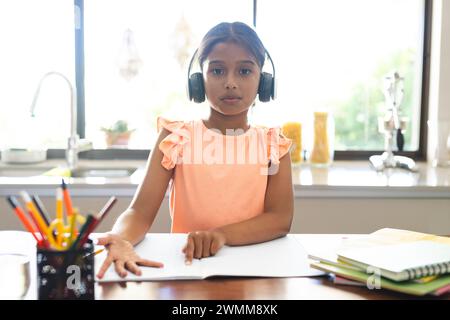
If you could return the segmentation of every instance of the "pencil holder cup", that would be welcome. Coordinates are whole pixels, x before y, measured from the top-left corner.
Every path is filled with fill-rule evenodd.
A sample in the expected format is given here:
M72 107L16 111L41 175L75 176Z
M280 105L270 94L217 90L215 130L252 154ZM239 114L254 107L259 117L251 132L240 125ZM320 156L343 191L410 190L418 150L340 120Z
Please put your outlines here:
M38 300L65 299L69 299L91 300L95 298L94 289L94 247L92 240L88 240L81 248L72 250L60 251L38 248L37 251L37 256Z

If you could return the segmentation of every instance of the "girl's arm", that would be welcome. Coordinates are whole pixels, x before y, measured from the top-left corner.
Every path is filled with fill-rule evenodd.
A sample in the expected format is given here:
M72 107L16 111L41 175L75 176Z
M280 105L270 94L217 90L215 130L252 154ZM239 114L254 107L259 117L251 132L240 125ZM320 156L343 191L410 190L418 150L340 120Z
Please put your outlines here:
M98 239L98 244L108 247L108 254L97 274L97 278L102 278L109 267L113 264L117 273L122 277L126 276L128 270L138 275L142 275L139 266L158 267L163 267L162 263L157 262L141 258L136 253L133 246L142 240L152 224L163 199L169 182L173 174L173 170L167 170L160 164L163 158L163 154L159 149L159 143L171 132L163 129L160 134L147 162L146 174L135 195L128 209L120 215L113 227L112 231Z
M291 162L289 152L280 160L278 172L268 176L268 183L266 191L264 207L264 212L257 216L244 221L224 226L213 230L190 233L183 251L186 257L186 263L190 264L193 258L198 258L207 257L214 254L224 245L243 245L262 242L285 236L290 230L293 216L293 190L291 174Z
M163 154L159 149L159 144L170 132L164 128L160 134L154 147L150 154L146 169L146 174L142 182L139 186L131 203L128 209L120 215L113 227L111 233L119 236L123 239L128 241L134 246L143 239L150 228L155 218L165 194L174 170L167 170L160 164L163 158Z
M284 236L290 231L293 215L293 190L291 174L291 162L289 152L281 158L277 174L269 175L264 204L264 212L257 216L241 222L228 225L217 229L217 231L224 233L226 245L241 245L261 242L270 240Z

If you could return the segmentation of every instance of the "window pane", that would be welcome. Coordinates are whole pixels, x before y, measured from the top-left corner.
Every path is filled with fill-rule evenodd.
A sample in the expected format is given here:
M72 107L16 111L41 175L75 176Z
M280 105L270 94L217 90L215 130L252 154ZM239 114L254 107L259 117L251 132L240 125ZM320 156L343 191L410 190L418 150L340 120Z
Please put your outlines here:
M0 64L0 127L0 148L44 146L51 148L65 148L70 131L69 111L70 101L70 96L67 84L60 78L53 76L44 81L36 107L36 116L31 119L30 108L36 88L41 77L49 71L57 71L65 75L74 83L74 11L73 0L3 0L0 12L0 30L2 45Z
M402 115L408 118L405 134L405 152L418 150L423 49L424 7L424 0L353 0L279 1L259 0L258 5L257 29L275 61L278 84L278 98L274 103L275 107L255 109L255 115L260 120L280 123L293 118L300 120L308 127L314 110L327 109L333 112L335 119L336 137L335 146L336 150L371 150L384 148L384 136L378 132L378 117L384 115L385 109L383 86L383 78L389 71L396 70L404 77L404 97L401 106ZM305 143L312 143L310 137Z
M117 120L126 120L131 129L136 129L132 134L128 147L134 149L152 149L156 133L156 116L163 114L172 119L179 118L185 119L197 116L205 111L206 104L199 105L188 101L185 89L187 78L187 65L191 56L204 34L214 25L223 21L241 21L252 24L252 0L215 1L201 0L189 1L175 0L165 1L123 0L117 1L98 0L85 2L85 32L86 130L86 137L94 142L94 148L103 148L107 146L102 128L110 128Z

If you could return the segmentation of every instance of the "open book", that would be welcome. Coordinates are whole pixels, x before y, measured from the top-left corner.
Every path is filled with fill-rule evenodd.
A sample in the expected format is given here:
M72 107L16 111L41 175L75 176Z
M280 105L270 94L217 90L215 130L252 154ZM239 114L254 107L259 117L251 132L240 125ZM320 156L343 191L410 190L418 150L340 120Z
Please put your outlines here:
M187 234L147 234L146 238L134 249L143 258L165 263L163 268L155 268L141 267L142 275L137 276L129 272L125 278L118 277L112 265L107 271L102 279L97 279L98 282L170 280L191 279L203 279L213 276L239 276L262 277L293 277L322 275L323 272L310 268L306 252L299 242L291 235L267 242L251 245L242 246L224 247L214 256L199 260L195 258L191 265L185 265L185 259L182 249L186 242ZM104 252L96 256L95 265L97 273L107 254Z

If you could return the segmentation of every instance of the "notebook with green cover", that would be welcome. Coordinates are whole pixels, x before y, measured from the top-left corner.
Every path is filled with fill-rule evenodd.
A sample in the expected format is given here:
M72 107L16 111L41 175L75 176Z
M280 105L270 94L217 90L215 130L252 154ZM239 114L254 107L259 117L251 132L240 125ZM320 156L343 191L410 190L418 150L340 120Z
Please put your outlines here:
M439 290L450 285L450 275L443 275L432 281L425 283L420 283L413 281L396 282L382 277L378 277L374 274L368 274L362 271L358 271L335 265L330 265L325 263L316 262L311 263L311 267L324 272L330 273L366 284L369 289L376 290L377 288L390 290L418 296L429 295L439 295L448 291Z
M338 261L358 267L363 271L367 271L369 267L372 272L377 271L384 277L394 281L402 281L420 278L428 276L450 273L450 245L426 240L422 240L404 243L376 246L365 248L348 248L337 251Z

